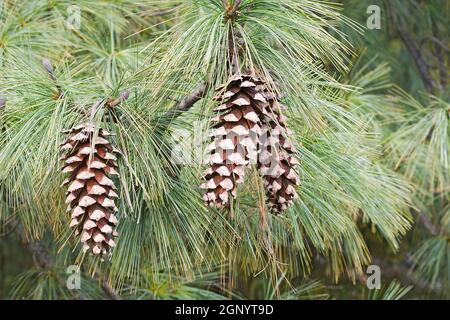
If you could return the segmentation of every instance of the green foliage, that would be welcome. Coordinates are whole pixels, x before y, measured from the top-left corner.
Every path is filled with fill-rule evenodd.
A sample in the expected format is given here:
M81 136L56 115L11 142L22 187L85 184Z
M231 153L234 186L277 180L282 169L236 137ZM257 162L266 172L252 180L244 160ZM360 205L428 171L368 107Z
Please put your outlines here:
M275 287L271 287L270 285L266 285L267 289L265 290L265 294L263 299L268 300L278 299L285 300L323 300L328 299L328 295L325 290L324 286L318 281L306 281L295 287L292 287L287 290L283 290L282 284L283 278L282 276L277 283Z
M434 237L427 240L422 243L415 252L412 258L414 264L412 268L421 278L429 283L431 287L438 287L446 289L450 287L450 276L449 272L450 264L449 265L450 257L450 247L448 238L444 237Z
M153 277L154 272L150 270L147 274L143 272L146 278L142 283L140 287L133 288L133 287L123 289L121 292L122 297L131 299L174 300L220 300L228 298L220 292L224 291L220 286L220 273L214 271L195 275L195 279L190 281L186 279L168 274L158 274L156 278Z
M368 299L371 300L399 300L406 296L411 290L412 286L407 287L403 287L401 284L394 280L386 287L382 289L378 290L370 290Z
M134 299L207 299L240 298L246 295L233 285L254 278L262 279L263 299L328 299L324 284L306 279L314 268L324 268L325 278L338 282L345 273L354 283L370 262L373 242L397 254L401 249L400 240L411 228L413 218L410 212L424 214L441 227L431 238L414 229L413 273L433 286L448 288L448 234L450 229L449 192L449 106L445 91L418 94L415 89L424 87L415 68L408 68L407 75L398 72L398 64L415 64L405 48L399 44L395 23L406 26L415 18L413 31L416 37L429 37L434 20L440 33L444 34L441 15L434 5L401 5L399 1L379 2L389 13L388 32L377 38L347 16L357 19L367 6L363 1L342 1L343 5L312 0L243 0L233 14L233 1L206 0L130 1L76 1L81 14L80 29L69 28L67 21L72 0L0 1L0 95L6 97L6 107L0 111L0 222L6 230L15 220L21 227L19 234L27 241L46 239L56 263L49 268L31 268L17 278L10 297L42 299L107 298L97 278L105 279L123 298ZM229 62L234 52L241 71L255 72L266 79L272 90L282 93L292 135L301 155L299 199L286 214L273 217L265 206L263 185L254 171L248 177L228 212L204 207L198 187L202 170L201 155L208 120L214 116L213 89L224 82L233 71ZM70 239L58 160L61 130L86 121L93 104L118 97L127 89L131 96L113 108L101 107L92 120L115 134L114 142L123 153L119 161L121 179L119 209L119 240L112 256L103 261L80 254L77 244ZM201 84L206 84L205 98L183 113L166 112ZM83 266L83 290L75 293L65 288L65 268L73 263ZM174 134L181 130L190 136L183 141L182 158L195 155L191 163L174 164ZM399 299L410 290L393 281L385 291L371 295L372 299ZM42 59L50 59L54 69L52 75L42 66Z

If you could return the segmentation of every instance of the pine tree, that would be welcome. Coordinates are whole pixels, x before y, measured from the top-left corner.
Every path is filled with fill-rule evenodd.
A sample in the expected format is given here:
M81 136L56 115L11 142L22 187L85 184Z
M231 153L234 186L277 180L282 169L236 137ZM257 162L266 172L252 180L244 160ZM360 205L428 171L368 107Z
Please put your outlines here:
M448 297L449 213L448 48L444 41L448 36L445 4L432 1L363 1L345 0L330 3L307 0L169 0L119 1L19 0L0 2L0 237L0 272L8 280L0 285L0 297L43 299L173 299L246 297L264 299L345 298L374 299ZM382 264L384 288L380 294L369 294L359 285L368 264ZM382 9L382 30L364 30L367 6L376 4ZM79 265L83 283L81 290L70 290L64 286L67 266ZM205 175L202 149L212 152ZM338 293L327 286L337 281L345 288ZM201 129L212 123L212 137ZM103 106L92 114L91 108L100 100ZM173 156L178 147L182 156ZM84 254L79 241L90 254ZM130 92L126 99L120 92Z

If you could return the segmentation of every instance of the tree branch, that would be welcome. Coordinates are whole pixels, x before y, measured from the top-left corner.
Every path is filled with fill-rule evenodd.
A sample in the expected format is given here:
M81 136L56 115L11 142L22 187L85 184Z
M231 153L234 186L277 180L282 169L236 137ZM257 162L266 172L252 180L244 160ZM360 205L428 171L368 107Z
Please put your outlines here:
M435 23L432 23L433 39L437 39L432 41L435 45L435 53L438 63L439 74L440 84L441 90L443 90L447 87L448 81L447 66L446 66L443 48L440 44L439 35L439 31Z
M32 253L33 257L34 260L38 267L39 267L45 270L51 269L54 265L54 261L49 252L48 251L47 247L42 244L41 242L37 241L31 241L26 244L28 250Z
M42 244L41 242L37 241L32 241L27 243L27 247L29 251L33 254L33 258L36 264L41 268L45 270L53 269L54 265L54 261L49 252L47 247ZM112 300L123 300L109 284L106 280L102 280L99 276L99 280L101 281L101 287L105 294Z
M89 112L89 118L92 123L93 120L95 115L99 109L105 106L109 108L112 108L116 106L124 101L129 98L129 92L130 91L126 90L121 93L119 98L115 99L108 98L104 98L98 101L94 104Z
M119 98L115 99L111 99L107 101L107 106L110 107L114 107L121 103L129 98L129 92L130 91L126 90L121 93Z
M156 10L152 9L143 11L140 15L140 16L147 17L158 17L166 15L174 12L178 7L174 7L174 8Z
M101 285L102 289L108 297L112 300L123 300L109 284L107 280L103 280Z
M170 117L175 118L182 114L184 112L188 111L194 104L200 100L206 95L207 91L207 87L208 87L206 83L203 83L197 87L192 93L186 96L178 103L172 108L170 110L166 111L163 117L165 118Z
M0 112L6 105L6 97L4 97L0 92Z
M243 0L236 0L233 8L233 12L234 14L238 11L237 10L239 7L242 1Z
M414 286L423 290L430 290L434 292L439 292L440 290L435 288L431 288L428 283L418 278L411 272L410 267L401 263L392 263L391 261L387 261L378 257L372 257L372 263L380 266L381 269L386 278L395 278L399 279L402 283L414 285ZM408 261L408 256L404 257L404 261Z
M414 59L416 65L418 69L426 89L429 93L433 93L434 89L434 82L431 76L429 68L420 51L417 45L410 34L402 27L398 27L397 29L402 40Z
M57 100L62 97L63 93L64 93L61 87L58 83L57 79L54 73L54 69L52 64L50 60L45 58L41 61L41 62L45 70L46 70L50 77L53 81L57 89L57 93L55 94L54 99Z
M207 86L204 82L204 84L202 84L198 87L189 95L183 98L180 102L175 108L178 110L182 111L186 111L190 109L194 104L203 98L206 93Z
M418 219L419 219L424 226L430 233L431 235L435 236L439 235L440 231L441 231L440 227L437 226L433 224L433 223L427 215L423 213L417 212Z

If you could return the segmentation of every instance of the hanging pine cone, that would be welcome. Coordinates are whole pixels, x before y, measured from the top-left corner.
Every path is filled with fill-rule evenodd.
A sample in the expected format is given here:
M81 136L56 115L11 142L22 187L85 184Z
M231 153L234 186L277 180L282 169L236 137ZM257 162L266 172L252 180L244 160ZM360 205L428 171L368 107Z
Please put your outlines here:
M114 239L117 235L115 229L118 222L114 213L118 211L113 199L118 197L115 184L108 176L117 175L117 161L116 154L120 152L110 144L108 139L111 134L100 128L96 134L93 124L82 124L70 130L63 131L69 134L69 138L60 146L64 156L60 157L64 164L62 172L70 174L63 184L68 186L66 201L72 219L69 227L75 228L75 235L81 235L81 241L83 245L83 251L91 251L95 255L108 253L115 244Z
M267 101L265 115L262 126L262 132L260 138L260 151L258 159L258 165L260 173L263 176L269 208L275 213L279 213L284 211L291 206L297 195L295 187L300 184L300 180L296 170L298 162L295 156L296 150L288 137L293 133L286 127L286 117L282 115L282 111L283 107L278 100L277 96L265 89L264 96Z
M207 149L212 153L209 159L210 166L203 177L207 181L200 186L207 191L203 198L208 205L219 207L229 203L229 192L235 198L237 185L243 182L246 165L257 162L257 150L258 138L261 132L261 120L260 116L264 101L263 92L256 89L264 83L259 79L246 74L241 76L233 76L226 85L217 89L217 95L214 99L221 104L214 110L220 113L213 121L212 142Z

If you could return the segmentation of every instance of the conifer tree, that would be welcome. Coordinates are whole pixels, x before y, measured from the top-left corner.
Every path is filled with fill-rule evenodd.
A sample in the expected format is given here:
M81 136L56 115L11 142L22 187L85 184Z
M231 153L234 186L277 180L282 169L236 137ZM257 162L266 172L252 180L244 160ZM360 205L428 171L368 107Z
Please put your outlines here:
M216 299L238 298L281 299L336 298L328 286L340 282L345 288L335 296L362 299L396 299L404 297L449 297L449 163L448 30L444 12L450 8L435 1L363 1L343 0L332 2L305 0L144 0L138 1L0 0L0 259L0 298L51 299ZM379 264L386 280L381 291L367 292L363 278L369 264ZM386 16L379 31L365 29L366 8L375 3ZM83 284L79 291L65 287L68 266L79 266Z

